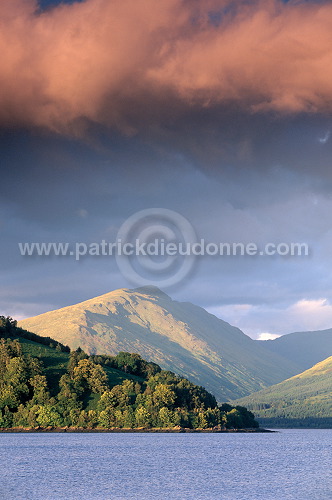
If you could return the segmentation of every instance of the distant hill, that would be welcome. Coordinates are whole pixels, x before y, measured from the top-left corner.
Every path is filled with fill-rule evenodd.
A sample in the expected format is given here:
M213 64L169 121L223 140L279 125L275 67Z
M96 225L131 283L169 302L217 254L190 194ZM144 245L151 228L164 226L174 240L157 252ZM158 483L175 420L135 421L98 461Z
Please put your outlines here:
M262 341L256 341L272 352L281 356L298 365L301 369L301 371L308 369L317 363L332 355L332 329L326 329L328 330L299 332L284 335L274 340Z
M236 404L244 405L256 415L264 425L285 427L304 426L304 425L318 427L322 426L332 427L332 356L315 365L302 373L295 376L278 384L236 401Z
M103 354L114 355L121 351L136 352L146 359L159 364L163 369L170 370L204 387L215 395L219 401L225 401L241 397L283 380L301 371L300 367L293 361L286 359L264 347L263 343L259 343L246 336L242 331L219 319L203 309L192 304L173 301L170 297L155 287L144 287L133 290L120 289L75 305L46 313L20 322L19 326L44 336L49 336L75 349L79 346L89 354Z

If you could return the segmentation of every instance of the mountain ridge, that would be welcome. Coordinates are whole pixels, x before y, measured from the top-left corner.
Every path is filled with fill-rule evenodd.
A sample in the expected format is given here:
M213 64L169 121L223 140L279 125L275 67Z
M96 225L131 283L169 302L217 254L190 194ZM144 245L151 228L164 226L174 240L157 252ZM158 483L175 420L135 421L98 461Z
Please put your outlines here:
M285 379L301 371L296 364L273 353L258 344L239 329L209 313L202 308L188 302L177 302L156 287L141 287L136 289L119 289L83 302L45 313L19 322L19 326L44 336L50 336L74 349L80 347L90 354L107 354L114 355L121 351L137 352L145 358L158 364L164 369L170 370L188 378L194 382L204 386L223 401L240 397Z

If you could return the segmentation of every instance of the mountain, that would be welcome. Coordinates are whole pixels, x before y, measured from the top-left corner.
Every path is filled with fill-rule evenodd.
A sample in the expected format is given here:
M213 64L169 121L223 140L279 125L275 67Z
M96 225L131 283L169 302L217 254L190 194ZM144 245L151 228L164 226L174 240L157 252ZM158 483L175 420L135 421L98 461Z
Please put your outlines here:
M234 403L247 406L248 409L254 412L256 417L259 417L261 422L270 426L293 426L308 424L308 426L325 426L332 427L332 356L315 365L309 369L293 377L278 384L236 401Z
M75 305L42 314L19 322L19 326L43 336L49 336L74 349L80 347L89 354L105 354L114 355L121 351L136 352L146 359L160 365L163 369L170 370L204 387L215 395L220 402L241 397L281 381L301 371L296 364L270 351L247 336L240 330L219 319L201 308L190 303L182 303L174 301L167 295L155 287L143 287L132 290L120 289Z
M289 360L290 362L295 363L302 369L300 371L307 370L315 364L323 360L332 355L332 329L326 329L328 330L299 332L284 335L274 340L262 341L256 341L275 354L277 354Z

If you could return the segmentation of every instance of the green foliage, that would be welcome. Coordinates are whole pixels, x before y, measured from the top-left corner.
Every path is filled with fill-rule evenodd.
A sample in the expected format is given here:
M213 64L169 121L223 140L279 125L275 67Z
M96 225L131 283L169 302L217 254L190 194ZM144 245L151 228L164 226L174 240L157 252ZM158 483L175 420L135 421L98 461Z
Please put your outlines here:
M137 427L142 427L147 428L151 426L152 418L152 417L150 413L145 407L141 406L140 406L136 409L135 414L135 420Z
M90 391L94 393L101 394L107 389L107 376L105 372L101 366L94 364L91 360L87 359L83 359L79 361L77 366L73 369L72 376L74 383L79 386L83 388L84 391Z
M36 412L36 423L42 427L46 427L51 426L56 427L61 425L62 421L60 414L56 410L54 406L49 404L47 405L38 405Z
M11 317L0 316L0 331L1 337L6 338L12 333L16 333L15 332L17 328L17 321L12 319Z
M8 428L12 427L13 419L13 413L9 410L8 406L5 406L3 410L0 413L0 427L7 428Z
M11 337L1 339L0 346L0 427L54 427L69 426L92 429L98 426L104 428L123 428L148 427L171 428L182 426L193 428L256 426L251 413L241 407L234 408L229 405L218 407L215 398L202 387L197 386L171 372L161 370L159 366L147 362L137 355L123 352L114 357L88 356L80 348L70 354L63 352L56 343L51 347L22 338L15 338L15 321L0 317L0 327L11 331ZM55 368L56 382L50 380L50 375Z
M88 355L80 348L79 348L75 351L71 352L67 367L67 369L69 373L73 373L74 370L78 365L81 360L88 359Z
M28 399L33 389L31 382L34 376L38 375L42 369L40 364L37 360L22 354L21 346L17 340L13 341L1 339L0 344L0 410L7 407L11 410L15 410L20 404Z
M226 428L257 428L259 424L255 421L255 417L253 413L249 411L245 407L241 406L237 406L233 408L225 413L226 420L225 422Z

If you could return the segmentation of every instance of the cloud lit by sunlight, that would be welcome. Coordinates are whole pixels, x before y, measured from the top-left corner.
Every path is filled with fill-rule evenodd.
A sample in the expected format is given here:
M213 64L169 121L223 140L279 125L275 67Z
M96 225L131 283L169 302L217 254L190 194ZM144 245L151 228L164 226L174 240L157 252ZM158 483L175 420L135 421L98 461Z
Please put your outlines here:
M0 39L1 62L0 73L1 92L0 103L0 122L4 125L42 126L68 134L83 134L86 122L99 123L116 128L130 136L148 119L157 121L165 115L176 116L191 108L207 109L219 104L235 103L249 112L274 110L283 113L331 111L332 93L332 68L330 63L332 55L332 5L295 2L284 3L274 0L239 1L215 0L190 2L183 0L112 0L87 0L81 3L61 4L40 14L36 0L14 0L0 3L1 34Z

